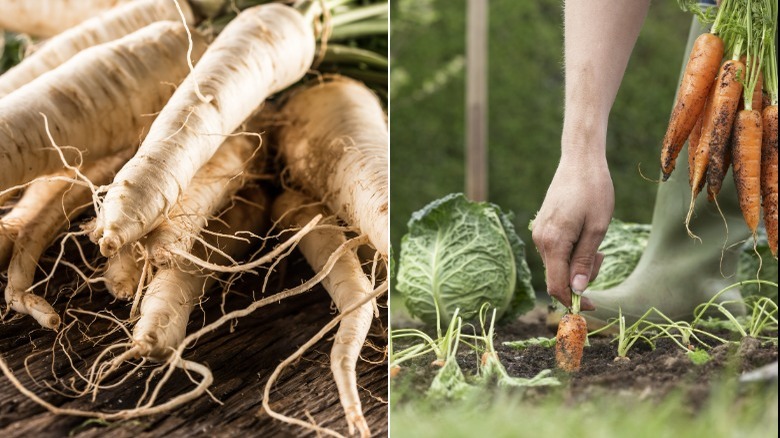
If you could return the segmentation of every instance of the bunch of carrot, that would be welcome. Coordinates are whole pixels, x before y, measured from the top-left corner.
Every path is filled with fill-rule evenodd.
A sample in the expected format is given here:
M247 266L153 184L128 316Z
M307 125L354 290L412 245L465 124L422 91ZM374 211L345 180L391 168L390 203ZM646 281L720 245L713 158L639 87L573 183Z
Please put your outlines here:
M155 406L156 391L135 409L108 413L57 409L23 388L0 358L1 370L26 394L55 413L125 419L160 412L204 394L213 380L208 367L183 359L185 349L204 333L282 297L305 292L321 281L342 314L332 353L332 369L349 428L364 437L370 434L358 397L355 366L374 316L375 300L387 287L376 283L388 254L387 124L382 102L364 83L336 75L300 84L312 67L322 60L333 70L335 59L357 72L367 63L382 66L382 56L341 50L336 59L316 33L324 22L323 40L335 28L387 16L387 2L347 9L342 1L300 1L293 7L274 1L227 14L228 25L194 27L201 19L186 0L93 0L94 6L79 17L44 21L66 27L41 26L40 19L27 25L13 16L26 14L27 2L0 0L3 12L1 27L53 37L39 50L0 77L0 206L8 209L0 219L0 269L9 269L4 299L11 310L32 316L42 327L58 331L63 325L59 311L33 290L53 276L53 268L41 282L34 284L39 259L50 244L88 234L106 260L84 260L88 274L73 266L88 284L102 282L116 298L131 302L127 342L109 347L85 374L85 393L98 391L106 378L128 360L164 362L167 369L162 386L176 367L202 376L195 390ZM208 294L219 273L249 271L263 265L275 266L296 244L317 274L301 286L227 315L187 336L189 314ZM252 239L269 233L272 204L277 235L290 237L261 257L248 255ZM256 175L274 166L266 142L272 143L285 170L271 176L279 185L269 189ZM90 206L97 217L84 223L82 232L61 233ZM76 12L67 0L41 0L49 10ZM324 432L307 422L286 418L267 407L268 413L290 423ZM373 257L359 257L356 248L371 245ZM259 119L279 122L261 131L254 122ZM219 35L204 35L202 30L219 28ZM364 36L352 29L349 38Z
M719 7L710 32L702 35L695 41L682 80L663 143L661 165L664 181L670 177L679 154L687 139L688 143L689 182L691 187L691 203L685 222L690 234L694 236L689 227L695 200L706 182L708 198L716 202L727 171L732 166L741 209L747 225L755 237L763 203L764 219L771 251L777 257L777 192L777 66L776 51L777 3L770 0L724 0Z

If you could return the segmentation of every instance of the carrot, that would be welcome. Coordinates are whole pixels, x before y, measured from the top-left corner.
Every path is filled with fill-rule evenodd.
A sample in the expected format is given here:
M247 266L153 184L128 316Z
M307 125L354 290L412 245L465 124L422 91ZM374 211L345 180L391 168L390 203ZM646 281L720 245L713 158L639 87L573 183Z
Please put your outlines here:
M84 50L56 69L38 78L0 100L0 192L9 188L63 168L62 158L49 139L49 131L57 145L70 146L62 148L61 153L68 162L74 163L81 159L92 161L135 146L152 121L150 115L159 111L174 91L172 85L180 82L189 70L185 57L189 40L182 23L158 22L118 40ZM203 40L194 35L193 51L197 56L206 48ZM43 115L48 118L50 129L46 132ZM79 153L84 148L88 153Z
M689 150L689 184L692 190L691 210L696 196L698 196L706 181L705 175L709 164L710 155L709 150L709 141L705 144L702 143L703 132L705 128L704 124L711 124L714 117L715 105L715 95L717 94L718 86L712 86L704 110L701 115L701 127L694 128L699 130L696 140L696 146L693 151ZM714 82L718 82L717 76ZM689 215L693 212L689 209Z
M763 74L759 74L753 94L752 99L752 109L761 112L763 109L763 104L764 100L763 97ZM744 108L744 101L740 101L741 105L742 109Z
M705 109L700 116L689 137L688 158L689 184L692 188L693 186L696 152L700 143L702 126L705 115L708 111L709 105L705 104ZM703 179L697 188L697 192L701 190L704 181Z
M157 21L169 20L179 22L181 18L172 0L136 0L120 5L63 32L53 37L31 55L27 57L19 64L0 76L0 98L49 71L53 70L84 49L121 38ZM181 1L182 12L191 24L194 20L192 14L186 3Z
M762 116L762 125L763 129L761 159L761 190L765 224L769 246L773 255L777 258L778 230L778 118L777 105L772 105L764 108Z
M762 126L761 113L754 110L743 110L738 113L735 124L734 147L732 153L734 176L741 211L750 231L755 235L758 226L760 213L760 180L762 137Z
M693 158L693 167L690 174L691 198L688 212L685 219L685 223L689 236L696 237L691 231L689 226L693 213L696 198L699 194L709 172L709 168L714 155L712 151L723 151L731 132L735 113L742 87L736 77L740 61L731 60L724 63L719 72L706 103L703 116L701 136ZM719 167L724 163L721 157Z
M102 208L98 212L95 232L103 255L110 256L123 246L137 240L149 232L176 202L180 193L187 188L195 174L214 154L226 136L234 132L271 94L281 91L301 79L310 67L316 51L312 25L298 10L279 3L269 3L246 9L231 21L211 45L185 82L176 90L151 127L137 154L121 171L108 189Z
M56 330L60 323L60 317L46 300L30 292L39 259L48 245L53 241L58 233L91 204L92 192L88 186L83 185L77 186L65 181L55 181L50 183L50 188L54 193L48 197L47 208L43 209L20 230L15 242L7 273L8 279L5 291L5 299L9 307L20 313L28 314L34 317L42 327ZM128 152L124 154L107 158L95 163L84 170L84 175L95 184L105 184L129 157Z
M664 181L668 179L674 169L677 156L691 132L705 105L709 91L713 84L712 80L716 75L724 50L724 44L721 38L711 33L706 33L698 37L694 43L680 86L667 130L663 140L661 163Z
M279 147L292 183L314 198L320 199L344 221L367 235L371 243L385 260L388 256L389 247L388 224L388 134L385 116L379 100L367 87L355 81L339 77L292 94L282 110L282 117L287 123L279 129Z
M114 7L127 0L0 0L0 28L19 33L24 33L40 37L47 37L52 36L72 27L89 18Z
M560 320L556 337L556 362L558 367L567 372L574 372L579 371L585 343L587 338L587 324L585 318L578 313L566 313Z
M732 130L737 109L739 105L743 87L739 79L739 74L744 78L745 65L740 61L730 60L725 62L721 68L716 86L716 92L714 98L712 119L709 125L705 119L703 127L702 140L708 142L709 158L706 177L708 197L714 198L720 191L727 169L729 151L727 146Z
M356 372L356 364L373 319L373 300L361 305L342 319L335 337L330 356L331 368L351 434L357 429L362 437L370 437L370 430L363 414L357 387ZM341 313L373 292L373 286L362 270L360 261L355 253L349 253L342 256L322 283ZM288 228L303 226L318 214L330 215L323 207L304 195L293 191L286 191L274 201L272 216L280 220L282 225ZM331 228L326 228L321 230L315 230L303 237L298 246L309 264L315 272L322 270L331 254L346 241L343 231Z
M719 180L721 183L732 163L732 156L734 133L734 125L732 125L732 132L730 137L726 144L725 153L723 156L722 175ZM760 112L763 105L763 98L761 90L762 78L763 77L759 76L752 98L752 108ZM741 111L745 108L744 99L740 99L737 111ZM711 202L714 198L711 191L708 191L708 198ZM709 170L708 172L708 178L709 176ZM720 186L718 186L719 191Z

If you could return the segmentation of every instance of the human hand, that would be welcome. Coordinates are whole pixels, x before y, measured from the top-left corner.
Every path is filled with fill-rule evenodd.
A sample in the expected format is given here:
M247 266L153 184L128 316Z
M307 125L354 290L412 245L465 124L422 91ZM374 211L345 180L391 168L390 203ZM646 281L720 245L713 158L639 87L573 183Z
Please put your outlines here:
M571 304L570 291L582 292L587 286L588 282L597 276L603 257L597 250L606 233L614 208L614 189L605 157L564 156L560 162L541 208L533 224L532 237L546 268L546 281L548 293L569 308ZM581 310L595 310L594 305L584 296L581 302Z

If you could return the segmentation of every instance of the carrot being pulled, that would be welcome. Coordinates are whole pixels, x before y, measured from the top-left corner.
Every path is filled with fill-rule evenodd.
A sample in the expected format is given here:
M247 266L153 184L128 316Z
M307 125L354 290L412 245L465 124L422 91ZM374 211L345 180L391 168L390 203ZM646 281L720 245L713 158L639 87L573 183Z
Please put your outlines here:
M585 318L579 314L579 310L581 297L579 295L572 293L572 306L569 311L562 317L559 323L556 338L556 361L558 368L568 372L574 372L579 371L585 344L587 337L587 324Z

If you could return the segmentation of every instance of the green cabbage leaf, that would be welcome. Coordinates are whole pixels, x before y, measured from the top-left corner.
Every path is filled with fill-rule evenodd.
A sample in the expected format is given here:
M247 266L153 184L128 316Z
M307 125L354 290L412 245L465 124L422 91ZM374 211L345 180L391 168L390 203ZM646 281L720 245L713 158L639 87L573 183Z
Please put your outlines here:
M430 325L446 326L457 308L465 321L476 319L482 305L486 303L497 310L498 318L510 318L533 308L535 297L531 283L531 274L525 258L525 245L515 232L511 215L492 203L470 201L463 194L455 193L435 201L413 214L408 224L409 231L402 239L395 289L402 294L405 304L411 315Z

